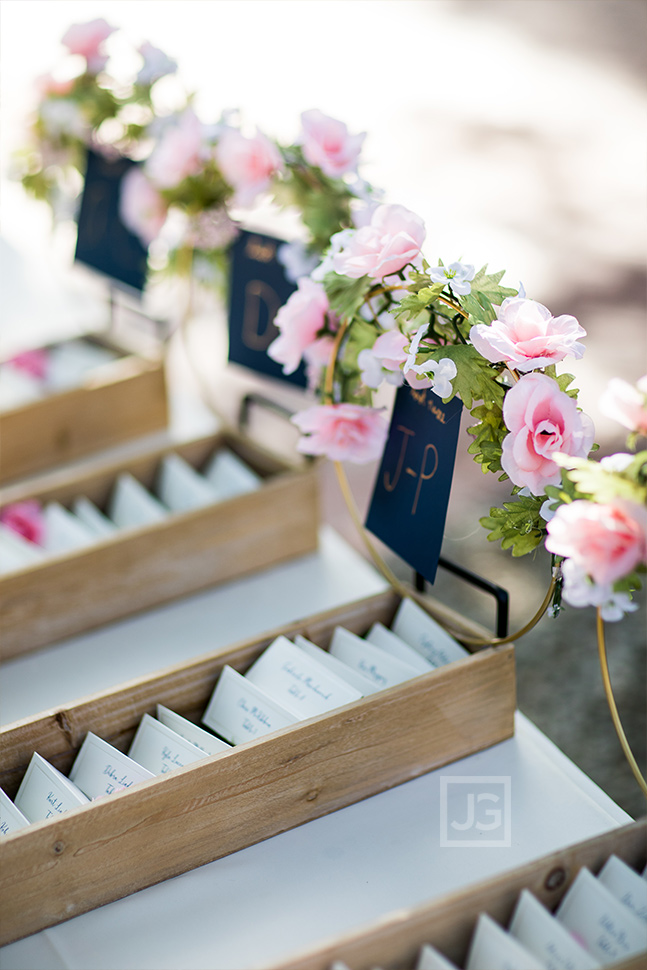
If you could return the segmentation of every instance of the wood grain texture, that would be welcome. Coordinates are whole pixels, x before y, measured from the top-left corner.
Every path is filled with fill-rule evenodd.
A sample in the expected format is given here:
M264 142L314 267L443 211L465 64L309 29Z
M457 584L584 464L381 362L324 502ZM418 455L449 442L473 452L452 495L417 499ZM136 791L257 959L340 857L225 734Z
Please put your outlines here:
M90 547L59 556L0 578L0 659L8 659L108 622L306 553L316 548L318 521L317 479L314 469L286 472L286 465L238 435L229 434L207 437L183 446L158 448L128 462L92 463L84 473L53 476L27 489L6 488L0 496L0 505L29 498L66 503L83 494L100 506L105 505L119 473L126 470L151 487L163 455L175 451L198 468L218 446L226 443L262 475L278 474L267 478L260 489L214 505L184 513L175 513L159 523L110 535Z
M487 649L462 662L424 674L408 682L197 763L51 821L37 824L4 838L0 846L0 910L3 914L2 944L225 855L405 781L511 736L514 728L514 651L507 646ZM158 701L186 715L202 711L224 662L244 670L278 633L317 632L323 646L335 625L349 618L355 631L364 633L376 618L392 615L399 599L390 593L286 627L258 640L243 643L180 668L175 668L13 725L1 732L2 762L16 769L25 765L34 749L60 765L70 761L89 727L108 740L126 743L145 709L151 712Z
M647 850L647 818L553 853L516 869L420 906L390 914L380 920L332 940L327 941L279 964L272 965L268 970L328 970L335 959L345 962L351 970L372 970L377 966L386 970L414 970L421 947L426 943L433 945L459 966L464 966L472 934L480 913L487 913L502 926L508 924L521 890L526 888L551 910L555 909L580 869L584 866L597 873L612 852L639 871L645 865ZM615 965L615 970L638 970L646 965L643 955Z

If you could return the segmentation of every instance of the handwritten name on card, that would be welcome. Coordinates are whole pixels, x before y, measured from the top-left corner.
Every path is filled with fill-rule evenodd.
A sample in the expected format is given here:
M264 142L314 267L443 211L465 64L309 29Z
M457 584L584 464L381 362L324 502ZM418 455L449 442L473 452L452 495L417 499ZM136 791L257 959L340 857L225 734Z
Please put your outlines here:
M430 582L434 580L440 554L453 473L462 409L462 403L456 398L446 404L429 389L417 390L405 385L398 390L392 416L388 437L366 521L367 528Z

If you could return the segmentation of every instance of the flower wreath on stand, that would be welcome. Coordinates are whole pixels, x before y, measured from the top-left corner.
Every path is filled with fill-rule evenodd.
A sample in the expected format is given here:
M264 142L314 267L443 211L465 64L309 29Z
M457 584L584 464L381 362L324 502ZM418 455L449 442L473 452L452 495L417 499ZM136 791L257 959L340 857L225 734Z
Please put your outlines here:
M637 607L631 598L647 569L647 451L635 452L639 436L647 436L647 377L634 388L619 379L611 382L602 405L630 430L627 452L594 462L589 455L595 450L593 421L579 408L572 375L558 372L556 366L567 357L582 358L584 330L572 315L553 316L545 306L500 283L503 276L460 262L431 264L421 255L426 232L422 219L401 205L376 206L364 226L336 233L322 262L279 311L276 321L280 334L267 351L289 374L303 358L321 361L317 377L319 403L292 418L302 433L298 450L333 459L351 512L371 553L392 583L397 582L371 545L358 519L340 461L368 462L381 457L388 429L382 411L374 406L373 395L382 382L430 389L446 403L457 395L472 415L470 452L485 474L490 471L511 484L511 498L480 520L492 539L519 557L544 544L553 557L549 592L536 616L521 631L493 644L514 640L536 623L547 609L557 616L562 598L573 607L597 607L599 652L605 689L618 737L644 795L647 789L620 724L610 684L604 644L603 620L615 621Z

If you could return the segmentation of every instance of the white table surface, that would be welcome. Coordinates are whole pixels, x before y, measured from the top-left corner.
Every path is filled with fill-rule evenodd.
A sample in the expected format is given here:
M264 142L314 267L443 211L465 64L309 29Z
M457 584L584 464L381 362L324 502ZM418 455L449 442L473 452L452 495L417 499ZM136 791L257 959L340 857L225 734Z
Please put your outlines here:
M410 907L629 821L628 817L523 716L518 714L514 738L413 781L1 949L0 970L176 968L236 968L262 965L325 937L343 932L392 910ZM103 628L3 665L1 705L5 723L25 716L327 608L381 591L386 585L374 569L329 528L322 529L318 552L247 578ZM440 778L465 776L510 777L512 838L510 848L440 848Z

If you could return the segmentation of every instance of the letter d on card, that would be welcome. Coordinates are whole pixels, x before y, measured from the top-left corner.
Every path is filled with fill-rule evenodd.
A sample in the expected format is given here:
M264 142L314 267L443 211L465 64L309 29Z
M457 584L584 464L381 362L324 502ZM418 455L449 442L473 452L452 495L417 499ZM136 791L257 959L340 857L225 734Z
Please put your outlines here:
M398 390L387 441L365 526L430 582L434 580L440 554L453 473L463 403L456 397L446 404L429 389L417 390L405 385Z

